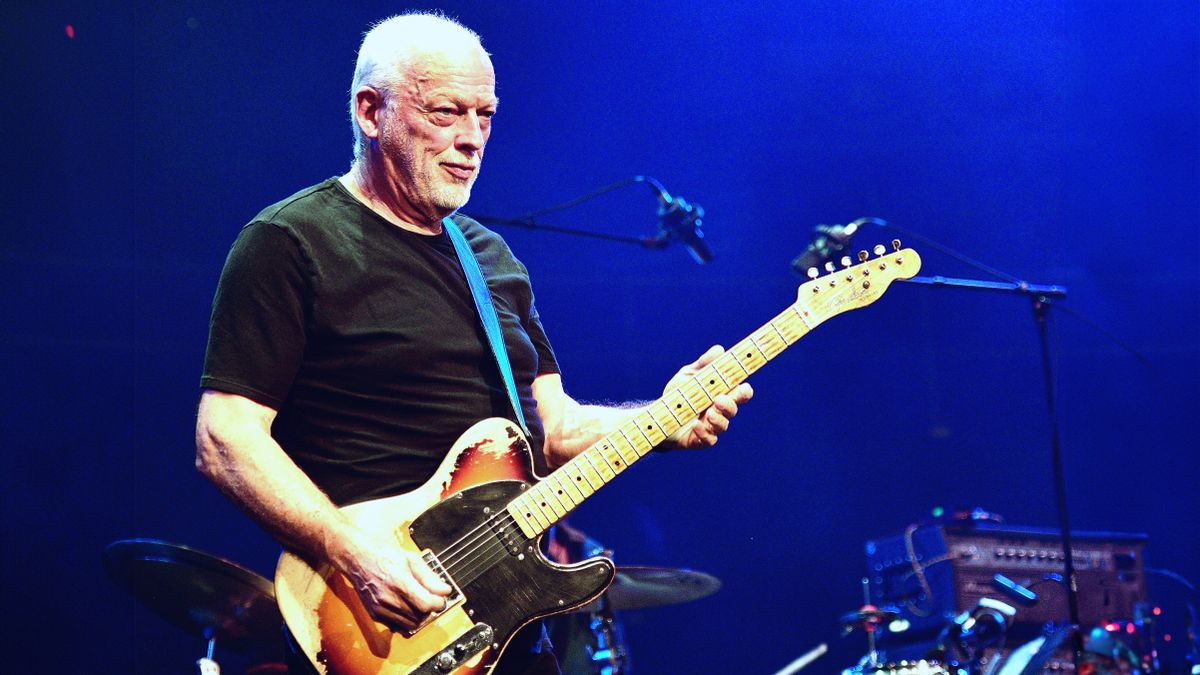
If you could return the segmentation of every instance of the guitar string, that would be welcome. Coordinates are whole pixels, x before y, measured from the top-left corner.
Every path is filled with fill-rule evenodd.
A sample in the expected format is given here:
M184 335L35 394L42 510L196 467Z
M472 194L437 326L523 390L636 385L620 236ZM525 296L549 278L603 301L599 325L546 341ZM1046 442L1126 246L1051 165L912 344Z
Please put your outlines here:
M446 556L446 561L441 564L452 577L467 577L483 568L491 566L508 554L508 550L500 545L500 541L487 536L496 524L506 515L511 521L499 527L501 532L516 524L515 518L506 509L496 515L487 519L442 551L439 557ZM693 380L675 389L686 396L685 389L701 389L711 401L707 391L697 382ZM733 352L725 352L728 356L725 360L737 363L747 376L752 372L743 365ZM715 361L712 368L723 379L718 365ZM794 308L796 303L780 314L785 314ZM821 298L820 306L825 304L826 296ZM740 382L737 382L725 392L730 391ZM465 546L473 546L465 551L461 549ZM499 548L500 557L494 556ZM484 549L491 549L492 555L488 555L489 551ZM796 321L790 317L787 317L790 321ZM484 543L478 543L482 537ZM460 583L469 583L467 580ZM758 330L764 330L765 326Z
M442 563L444 568L457 564L461 558L455 559L462 552L458 550L465 546L469 546L478 543L481 537L485 537L497 518L503 514L499 513L481 523L437 554L439 558L446 555L446 561ZM688 383L676 389L682 390L688 386L697 388L701 386L694 383ZM463 554L468 555L475 549L470 549ZM511 516L506 509L502 512ZM553 522L557 522L557 516Z
M497 522L497 518L501 518L507 514L512 520L511 524L516 524L515 518L505 508L505 510L488 519L481 523L437 554L440 562L443 555L446 560L442 562L442 566L448 570L452 567L456 567L462 563L465 559L477 550L483 545L475 546L464 551L460 549L467 546L471 546L479 543L481 538L486 542L492 539L488 536L493 527ZM703 387L694 381L692 381L680 386L675 389L681 392L686 389L698 389L703 391ZM567 497L574 502L574 498L567 492ZM559 520L556 516L553 522L557 522ZM692 410L693 419L696 414ZM507 527L507 524L500 527L503 528ZM616 472L613 473L615 478ZM558 492L565 492L561 490Z
M442 565L452 577L460 576L465 577L482 569L478 563L482 560L482 567L493 565L497 559L488 552L495 553L498 548L503 552L498 560L508 553L507 549L498 546L499 542L488 535L503 516L508 516L510 522L499 526L501 533L505 532L510 526L516 526L515 518L506 509L497 515L487 519L441 552L438 557L447 557ZM704 387L693 380L675 389L686 396L688 391L703 391L707 398L712 398ZM728 352L729 356L724 360L737 363L747 377L751 371L741 364L733 352ZM690 415L686 415L688 423L697 416L693 409ZM724 376L720 376L720 367L714 362L714 370L724 381ZM464 550L467 545L473 547ZM484 543L479 543L482 537ZM730 387L725 393L734 387Z
M500 541L487 536L493 525L497 524L501 518L507 517L510 522L500 526L500 531L504 532L508 527L516 525L515 520L505 507L503 511L487 519L444 549L438 556L446 555L447 560L441 564L448 574L452 569L457 570L451 576L460 576L464 578L480 570L491 566L508 554L508 549L500 545ZM723 357L737 363L748 377L753 371L747 370L733 352L726 352ZM819 297L818 302L810 309L814 310L826 308L827 300L832 300L829 293ZM694 380L675 389L682 394L684 389L690 386L699 387L708 398L712 398L703 387ZM798 309L799 301L799 299L779 316L786 315L788 311ZM715 372L724 379L717 362L715 360L712 365ZM798 340L811 330L802 319L805 330L795 339ZM742 341L750 340L754 344L753 338L754 334L765 329L766 324ZM736 387L740 381L728 388L724 394ZM800 318L798 314L796 318L786 317L793 322ZM465 546L474 546L463 551L458 550ZM494 556L499 548L500 557ZM493 555L487 556L489 547ZM775 319L767 324L773 326ZM484 543L478 543L482 537ZM784 345L789 346L796 341ZM474 553L480 553L471 558ZM467 580L460 583L469 583ZM476 564L482 561L482 565Z

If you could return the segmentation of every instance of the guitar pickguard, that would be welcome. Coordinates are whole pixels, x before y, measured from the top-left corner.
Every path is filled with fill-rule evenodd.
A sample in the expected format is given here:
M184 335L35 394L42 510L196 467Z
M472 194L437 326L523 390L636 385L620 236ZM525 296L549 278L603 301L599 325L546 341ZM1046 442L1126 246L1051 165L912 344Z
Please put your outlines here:
M504 506L529 486L521 481L495 481L458 492L424 512L410 526L410 535L419 548L445 552L438 558L464 596L463 608L472 621L488 625L497 637L492 649L498 650L524 625L538 618L584 605L600 595L615 577L615 568L609 559L597 558L573 565L557 565L543 556L536 541L524 537L508 515Z

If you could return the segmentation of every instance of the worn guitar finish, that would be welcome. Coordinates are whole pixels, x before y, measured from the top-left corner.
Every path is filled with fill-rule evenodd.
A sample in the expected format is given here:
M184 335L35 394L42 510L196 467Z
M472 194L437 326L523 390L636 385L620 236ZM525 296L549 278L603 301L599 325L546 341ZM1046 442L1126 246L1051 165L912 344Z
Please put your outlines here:
M529 444L515 424L501 419L482 420L462 435L429 481L410 493L344 507L342 512L366 530L393 537L402 547L424 558L455 590L447 607L411 634L395 633L372 619L345 577L324 564L314 566L289 551L281 557L276 573L276 594L282 614L298 645L321 672L339 675L477 674L490 672L503 649L521 627L537 619L585 605L603 593L616 574L611 560L595 558L572 565L559 565L544 558L538 545L544 533L580 503L706 409L716 396L727 393L821 322L835 315L875 302L894 279L912 277L920 268L920 258L894 241L892 253L877 245L874 259L860 252L859 262L801 285L798 301L703 369L543 479L533 475Z

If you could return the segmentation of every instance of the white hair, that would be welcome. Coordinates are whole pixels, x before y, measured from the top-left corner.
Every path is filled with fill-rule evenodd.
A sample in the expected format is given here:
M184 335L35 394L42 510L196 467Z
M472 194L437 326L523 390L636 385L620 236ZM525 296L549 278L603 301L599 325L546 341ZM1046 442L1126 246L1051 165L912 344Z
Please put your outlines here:
M365 34L359 49L350 91L349 113L354 137L354 159L359 160L365 153L364 140L356 118L356 93L362 86L370 86L387 95L399 91L411 66L424 54L438 51L455 44L469 44L483 51L479 35L441 12L413 11L388 18L374 24Z

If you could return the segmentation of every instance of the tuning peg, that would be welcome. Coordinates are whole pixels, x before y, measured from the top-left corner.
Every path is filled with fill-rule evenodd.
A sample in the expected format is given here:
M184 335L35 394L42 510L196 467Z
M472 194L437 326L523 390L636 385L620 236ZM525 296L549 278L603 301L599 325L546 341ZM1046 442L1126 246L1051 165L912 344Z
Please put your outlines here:
M824 266L825 270L830 273L835 272L835 264L831 261L827 261Z
M876 244L873 248L873 253L877 256L882 256L886 253L886 248L881 244Z
M843 256L840 261L843 267L850 267L852 264L852 259L848 256Z
M861 262L866 262L869 256L868 251L864 250L860 250L857 254L858 260Z
M901 247L901 241L898 239L893 239L891 243L894 251L899 252Z
M820 273L817 267L809 267L806 273L810 279L816 279Z

